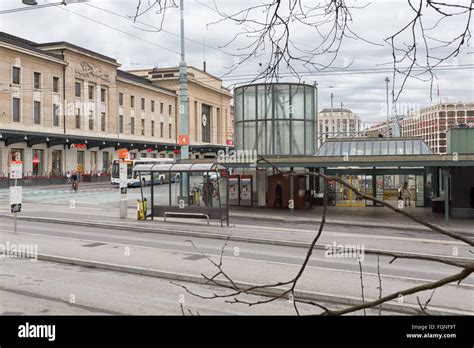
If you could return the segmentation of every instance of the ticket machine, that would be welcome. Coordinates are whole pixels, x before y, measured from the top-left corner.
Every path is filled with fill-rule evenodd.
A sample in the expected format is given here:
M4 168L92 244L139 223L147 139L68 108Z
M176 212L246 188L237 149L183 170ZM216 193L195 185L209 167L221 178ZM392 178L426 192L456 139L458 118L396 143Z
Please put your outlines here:
M229 178L229 205L233 206L237 206L240 205L240 175L230 175Z
M250 175L241 175L240 182L240 205L245 206L252 206L253 204L252 194L253 190L253 177Z

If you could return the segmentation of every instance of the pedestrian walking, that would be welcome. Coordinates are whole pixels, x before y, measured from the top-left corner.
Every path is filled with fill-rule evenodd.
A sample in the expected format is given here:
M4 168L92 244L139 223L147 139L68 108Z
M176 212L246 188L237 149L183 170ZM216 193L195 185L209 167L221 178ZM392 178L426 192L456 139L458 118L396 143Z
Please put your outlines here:
M73 191L76 192L78 191L78 176L76 172L73 172L73 174L71 176L72 183L71 190L75 190Z
M67 179L66 184L70 184L71 182L71 172L68 170L66 173L66 177Z
M405 206L411 206L411 192L410 190L407 182L405 182L402 189L401 188L401 193Z

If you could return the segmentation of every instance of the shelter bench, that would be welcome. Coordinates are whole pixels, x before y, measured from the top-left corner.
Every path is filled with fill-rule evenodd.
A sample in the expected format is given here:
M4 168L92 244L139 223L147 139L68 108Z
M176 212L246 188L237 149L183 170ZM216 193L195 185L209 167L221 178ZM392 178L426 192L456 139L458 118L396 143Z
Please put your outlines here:
M208 214L202 213L196 213L188 212L190 213L180 212L164 212L164 220L166 223L166 218L169 217L189 218L196 218L203 219L207 219L207 223L209 226L210 222L210 219Z

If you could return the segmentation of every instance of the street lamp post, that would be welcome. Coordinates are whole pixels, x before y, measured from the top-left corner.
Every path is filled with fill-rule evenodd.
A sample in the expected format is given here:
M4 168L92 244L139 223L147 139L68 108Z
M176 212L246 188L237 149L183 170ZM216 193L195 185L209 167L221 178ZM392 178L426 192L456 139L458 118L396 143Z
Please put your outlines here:
M181 61L179 66L180 78L180 102L179 111L180 131L180 135L186 135L189 142L188 107L188 90L187 67L185 53L185 44L184 21L184 0L180 0L180 25L181 47ZM181 183L181 196L188 197L188 189L186 173L183 173ZM181 159L189 159L189 148L188 144L181 145Z
M386 136L389 137L389 89L388 85L390 81L390 80L387 75L386 79L385 77L386 87L386 112Z

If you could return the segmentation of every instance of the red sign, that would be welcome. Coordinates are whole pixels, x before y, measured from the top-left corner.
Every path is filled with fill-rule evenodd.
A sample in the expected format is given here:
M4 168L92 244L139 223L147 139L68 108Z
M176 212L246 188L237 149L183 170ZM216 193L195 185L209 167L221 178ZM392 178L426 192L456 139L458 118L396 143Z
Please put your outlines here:
M128 149L120 149L116 152L118 152L118 155L119 159L123 159L124 160L129 158L129 154Z
M177 155L181 153L181 151L179 150L173 150L173 153Z
M152 148L148 148L147 151L149 153L151 153L153 151Z
M87 145L85 144L72 144L71 143L70 148L83 149L83 150L87 149Z
M178 140L180 146L184 146L189 145L189 135L179 135Z

